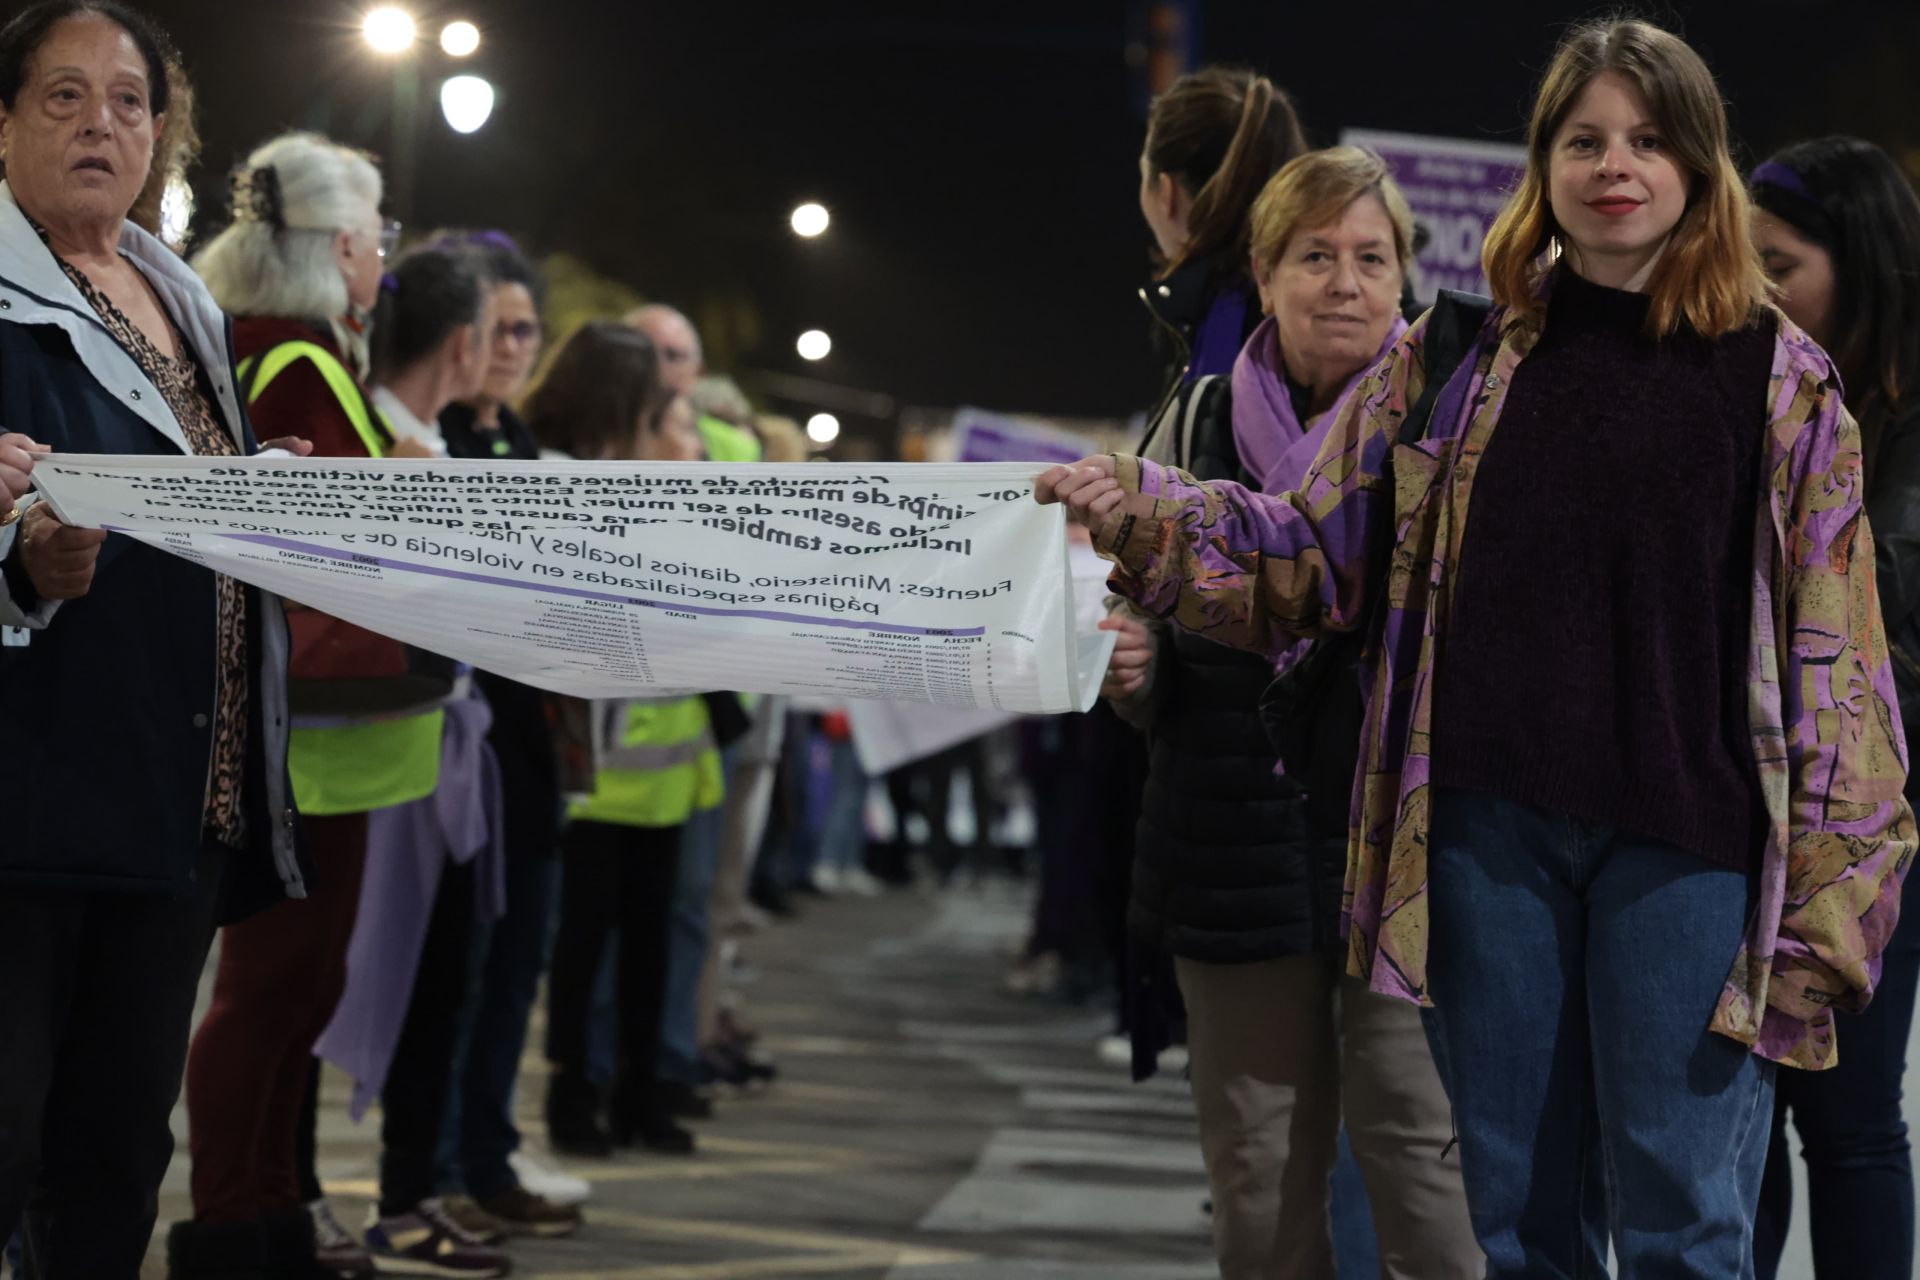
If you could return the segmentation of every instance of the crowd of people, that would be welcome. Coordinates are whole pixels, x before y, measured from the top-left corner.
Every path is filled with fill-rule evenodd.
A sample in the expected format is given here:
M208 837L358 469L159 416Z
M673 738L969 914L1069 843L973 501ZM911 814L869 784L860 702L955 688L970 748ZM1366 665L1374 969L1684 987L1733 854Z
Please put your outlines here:
M1819 1280L1910 1277L1916 1205L1900 1090L1920 968L1920 925L1897 911L1915 841L1903 727L1919 699L1920 199L1887 154L1849 137L1794 144L1741 176L1712 74L1680 38L1635 20L1583 25L1563 39L1527 122L1527 171L1485 244L1491 295L1416 304L1419 226L1381 158L1358 147L1311 148L1288 94L1263 75L1211 67L1155 98L1141 152L1139 205L1159 263L1142 296L1174 366L1133 454L1092 457L1039 480L1115 563L1103 705L941 753L872 785L842 710L722 691L665 699L573 701L421 651L129 539L65 525L32 487L42 452L798 463L805 439L707 371L695 326L657 303L547 339L541 273L504 231L437 230L402 249L375 158L310 132L266 139L233 171L228 224L183 262L154 235L155 191L193 148L191 89L164 31L119 0L43 0L0 29L0 693L13 726L12 819L0 853L0 1221L24 1276L135 1277L148 1248L184 1079L193 1213L166 1231L173 1280L507 1274L512 1240L578 1231L591 1188L522 1142L514 1100L536 1000L546 990L545 1147L569 1158L692 1154L717 1087L762 1088L778 1074L727 988L734 941L790 911L794 891L879 893L917 841L943 880L991 843L1011 756L1031 798L1041 887L1015 988L1114 1002L1136 1076L1186 1050L1222 1275L1230 1280L1319 1280L1356 1231L1392 1278L1585 1276L1773 1277L1792 1212L1788 1126L1802 1139ZM322 1063L347 1074L354 1117L380 1108L378 1202L364 1227L339 1219L317 1174ZM895 838L868 847L867 803L885 790ZM947 821L958 783L979 815L960 842ZM210 1004L192 1014L216 935Z
M579 1227L590 1186L522 1146L513 1103L534 1002L547 982L547 1147L568 1157L604 1157L622 1147L686 1156L718 1086L753 1089L777 1074L730 997L724 960L735 937L768 921L752 895L786 912L787 890L812 886L815 859L859 860L844 820L822 833L779 766L833 737L830 717L724 691L666 701L578 703L419 650L136 544L63 525L30 489L33 457L59 451L402 458L802 461L808 449L791 421L758 414L726 380L708 377L694 326L666 305L584 325L546 354L541 274L504 232L437 231L400 253L401 228L381 217L383 174L369 155L307 132L266 140L233 173L229 224L182 263L140 222L141 203L192 134L184 75L164 33L137 11L112 3L61 0L32 7L0 32L6 184L0 203L7 421L30 428L1 437L8 722L57 724L17 771L23 825L0 853L6 1047L0 1068L0 1221L22 1275L135 1276L149 1245L157 1186L174 1152L167 1117L185 1078L193 1215L167 1231L173 1277L505 1275L509 1237L566 1235ZM347 1072L355 1117L380 1104L379 1204L363 1232L340 1221L319 1183L315 1140L322 1061ZM82 757L130 781L113 806L78 802ZM215 931L220 937L208 1008L190 1019Z

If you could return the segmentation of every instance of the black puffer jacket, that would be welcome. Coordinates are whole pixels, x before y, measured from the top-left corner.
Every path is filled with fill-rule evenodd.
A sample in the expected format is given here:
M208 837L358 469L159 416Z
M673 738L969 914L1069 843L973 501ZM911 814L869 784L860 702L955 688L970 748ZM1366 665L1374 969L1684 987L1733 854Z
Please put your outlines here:
M1315 723L1313 762L1304 779L1274 777L1275 756L1257 707L1274 674L1267 661L1175 629L1163 634L1155 660L1149 716L1150 768L1137 829L1129 924L1135 938L1185 958L1208 963L1245 963L1301 954L1335 944L1344 875L1348 802L1357 748L1361 704L1357 686L1333 693ZM1183 391L1161 427L1181 432L1180 455L1197 478L1249 482L1234 447L1227 379L1214 377Z

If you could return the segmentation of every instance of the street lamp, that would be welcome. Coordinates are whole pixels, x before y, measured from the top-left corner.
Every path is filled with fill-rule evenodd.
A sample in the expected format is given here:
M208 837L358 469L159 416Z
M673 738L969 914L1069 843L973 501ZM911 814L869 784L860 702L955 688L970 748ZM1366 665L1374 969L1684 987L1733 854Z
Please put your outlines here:
M367 13L363 21L362 32L368 43L378 52L390 56L402 54L412 47L417 37L417 29L414 19L404 10L391 6L383 6Z
M823 330L813 329L803 332L797 339L796 345L799 356L809 361L818 361L830 354L832 347L831 337Z
M829 413L821 412L813 415L808 419L805 429L809 439L817 444L826 445L833 443L840 434L841 427L837 418Z
M491 83L479 76L462 75L450 78L443 84L440 95L443 114L449 126L460 134L471 134L482 128L490 116L495 103L495 91Z
M450 57L467 57L477 51L481 42L480 31L472 22L456 21L444 27L440 37L441 48Z
M813 238L825 233L830 223L830 216L828 210L818 202L806 202L796 207L791 214L790 223L794 232L802 238Z
M178 173L169 176L164 187L160 209L161 239L178 253L184 246L188 238L195 209L195 198L190 184Z

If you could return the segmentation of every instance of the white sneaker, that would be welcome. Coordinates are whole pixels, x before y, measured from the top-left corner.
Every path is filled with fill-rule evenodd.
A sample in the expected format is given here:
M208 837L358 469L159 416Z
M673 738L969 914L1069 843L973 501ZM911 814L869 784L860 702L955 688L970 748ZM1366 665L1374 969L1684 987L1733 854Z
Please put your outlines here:
M1113 1066L1130 1066L1132 1059L1131 1041L1128 1037L1117 1034L1110 1034L1100 1038L1096 1045L1096 1055L1102 1063Z
M842 890L842 874L836 869L825 865L815 869L810 877L813 887L821 893L828 896L835 896Z
M563 1172L523 1150L517 1150L508 1156L509 1167L523 1188L556 1204L564 1206L577 1206L586 1202L591 1196L591 1186L586 1180Z
M840 884L843 891L859 897L872 898L880 896L885 889L880 881L864 869L856 867L840 873Z

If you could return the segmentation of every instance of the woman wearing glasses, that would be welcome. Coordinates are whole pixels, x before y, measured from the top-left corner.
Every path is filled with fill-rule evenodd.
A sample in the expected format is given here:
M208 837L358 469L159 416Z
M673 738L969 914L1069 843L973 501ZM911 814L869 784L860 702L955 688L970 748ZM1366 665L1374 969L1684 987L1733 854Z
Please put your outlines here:
M176 1225L169 1246L175 1276L260 1266L293 1270L315 1254L339 1275L371 1274L367 1253L333 1219L298 1159L303 1104L315 1078L310 1049L339 1001L362 878L369 812L429 795L437 786L443 713L382 696L380 674L408 670L403 645L315 611L288 606L293 643L288 686L295 719L289 768L315 870L308 896L260 921L229 928L224 935L211 1006L193 1041L187 1071L194 1222ZM234 174L232 223L197 256L194 264L221 308L233 315L240 396L266 436L303 436L316 456L377 457L424 453L412 442L399 443L365 391L370 314L380 293L384 259L399 229L380 220L381 176L368 157L316 135L294 132L260 146Z

